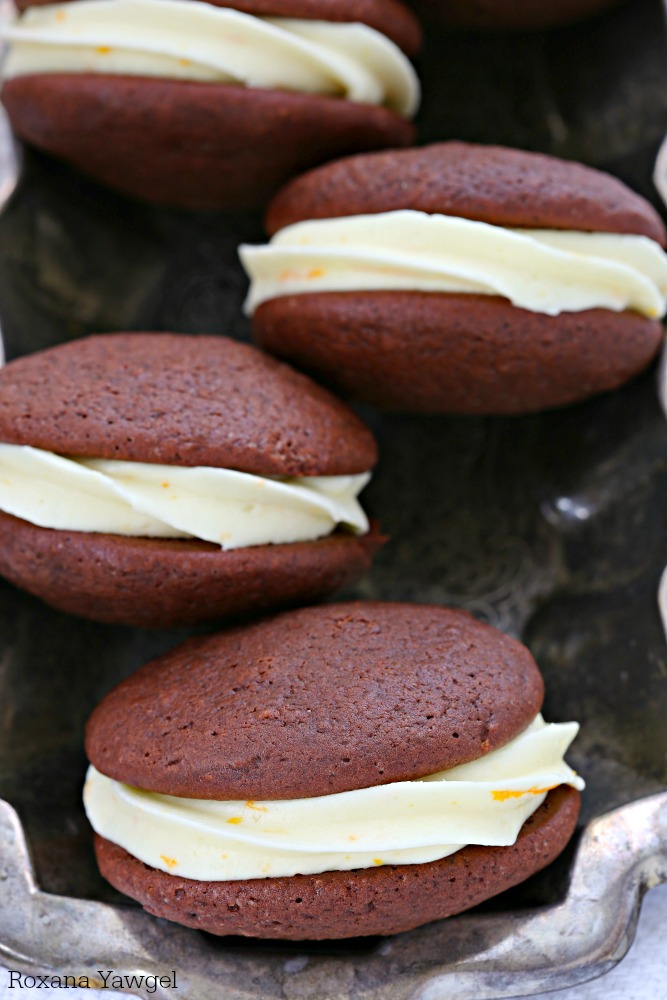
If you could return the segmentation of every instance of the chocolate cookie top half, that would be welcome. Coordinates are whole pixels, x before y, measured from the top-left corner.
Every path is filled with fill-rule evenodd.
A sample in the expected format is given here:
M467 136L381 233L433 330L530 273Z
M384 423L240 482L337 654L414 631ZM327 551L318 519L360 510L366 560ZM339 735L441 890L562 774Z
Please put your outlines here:
M421 45L421 32L419 24L413 13L398 0L236 0L229 2L222 0L207 0L215 6L227 7L259 17L276 17L323 20L348 23L360 22L372 27L393 41L408 55L414 55ZM21 9L53 2L53 0L18 0L17 6Z
M87 727L87 752L94 767L112 778L151 791L185 797L227 800L311 797L419 777L481 757L518 735L540 711L544 683L527 648L464 612L422 605L361 602L302 609L212 636L194 639L153 661L116 687L93 712Z
M303 220L378 213L406 209L456 216L501 226L642 234L664 246L666 238L665 225L651 205L616 178L593 168L538 153L452 141L417 149L366 154L342 159L315 169L290 182L272 199L265 222L271 234L286 226Z
M302 476L355 474L370 469L377 459L373 435L351 410L314 382L254 348L223 337L123 333L93 336L12 361L0 373L0 442L32 446L67 455L175 465L228 468L259 475Z

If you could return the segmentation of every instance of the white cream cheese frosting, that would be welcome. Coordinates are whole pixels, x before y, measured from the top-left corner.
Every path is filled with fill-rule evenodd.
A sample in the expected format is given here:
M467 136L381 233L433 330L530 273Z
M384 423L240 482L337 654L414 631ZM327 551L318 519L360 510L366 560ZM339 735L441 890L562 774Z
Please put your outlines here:
M632 310L652 318L662 318L667 308L667 255L658 244L644 236L535 229L511 229L456 217L405 210L378 214L308 221L283 228L264 246L240 246L239 254L252 283L244 308L249 315L264 301L281 296L306 293L387 289L501 295L518 307L549 315L601 307L615 311Z
M42 527L87 532L106 532L125 536L195 538L219 544L224 549L312 540L326 536L342 523L360 535L368 531L368 521L356 497L370 479L370 472L361 475L280 479L266 478L226 469L203 467L186 467L93 459L73 459L28 446L0 444L0 510Z
M420 97L419 82L409 61L394 42L367 25L280 18L261 18L198 0L78 0L71 3L31 7L1 33L11 46L3 71L5 79L30 73L61 72L123 74L216 82L337 96L351 101L386 106L409 118L417 111Z
M549 790L564 783L582 790L584 783L562 758L578 731L578 723L546 724L539 714L526 730L508 744L475 761L418 780L405 781L313 798L266 801L216 801L180 798L139 790L104 776L91 765L83 792L86 811L94 831L151 867L194 880L217 881L310 874L391 864L418 864L442 858L469 844L508 846L514 843L525 820L540 806Z

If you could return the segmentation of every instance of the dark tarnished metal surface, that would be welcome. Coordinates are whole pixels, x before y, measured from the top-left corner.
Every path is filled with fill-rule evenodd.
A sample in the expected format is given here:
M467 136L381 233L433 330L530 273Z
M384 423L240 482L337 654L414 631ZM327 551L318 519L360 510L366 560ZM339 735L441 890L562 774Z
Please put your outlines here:
M631 939L642 891L667 877L667 649L655 601L659 576L667 560L667 424L658 405L653 370L621 391L562 412L503 419L385 416L365 411L380 440L382 460L365 503L392 537L371 574L346 596L431 601L462 606L529 641L546 676L548 718L583 723L570 759L588 781L582 820L588 823L573 868L574 846L554 867L478 911L390 939L286 946L210 938L154 919L121 900L96 873L79 795L84 772L81 727L92 706L114 682L186 634L145 632L75 621L0 582L0 796L15 808L0 807L0 961L15 968L82 974L102 966L123 972L181 970L183 997L255 1000L274 998L428 1000L509 996L564 986L604 972L622 956ZM31 153L18 193L0 220L0 300L10 356L96 330L140 328L248 335L239 309L246 285L234 251L239 240L261 240L261 220L161 212L124 201ZM651 165L667 124L667 37L660 2L640 0L586 25L545 35L495 39L429 30L421 68L426 88L421 138L463 137L545 149L612 169L652 199Z

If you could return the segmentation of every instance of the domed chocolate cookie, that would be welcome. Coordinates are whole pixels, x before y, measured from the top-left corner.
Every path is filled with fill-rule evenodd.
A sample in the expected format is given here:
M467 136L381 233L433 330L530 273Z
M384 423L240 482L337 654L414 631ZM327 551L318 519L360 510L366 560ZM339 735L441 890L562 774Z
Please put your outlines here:
M372 435L350 410L308 379L249 346L220 337L194 337L153 333L104 335L73 342L11 362L0 373L0 574L61 610L103 621L149 626L182 624L319 600L367 569L380 536L370 528L357 499L377 455Z
M350 395L390 409L458 413L517 413L565 405L620 385L649 364L660 346L667 291L664 224L650 205L615 178L594 169L540 154L450 141L418 150L371 154L338 161L294 180L271 202L266 221L273 238L267 247L242 247L242 258L252 280L247 306L258 341L269 350L317 374Z
M114 689L92 713L85 743L91 763L85 790L86 809L95 831L98 861L105 878L156 914L213 933L299 939L394 933L463 910L524 879L556 857L576 825L581 781L562 759L577 724L547 725L539 714L544 685L532 658L524 646L464 613L433 606L362 602L303 609L186 643L145 666Z
M412 13L397 0L322 0L239 0L230 3L199 0L77 0L73 3L26 4L22 15L6 32L11 47L4 68L3 102L18 137L126 194L152 202L194 209L243 209L263 206L280 185L299 172L338 156L372 149L410 145L415 135L410 120L419 103L419 84L406 54L418 49L421 31Z
M462 612L430 607L370 602L304 609L215 635L195 639L146 666L116 688L95 711L89 723L87 745L92 764L112 777L148 790L193 798L236 799L303 798L420 777L463 764L502 746L525 729L538 713L543 699L543 683L530 653L521 644ZM193 697L183 697L184 663Z

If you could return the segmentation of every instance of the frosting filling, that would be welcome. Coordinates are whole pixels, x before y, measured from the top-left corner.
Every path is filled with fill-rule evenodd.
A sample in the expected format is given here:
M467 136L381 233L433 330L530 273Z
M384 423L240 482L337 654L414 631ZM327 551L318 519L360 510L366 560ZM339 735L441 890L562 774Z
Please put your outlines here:
M215 82L337 96L356 102L384 105L409 118L417 112L420 96L419 82L409 61L395 44L375 29L357 23L341 24L325 21L258 17L198 0L79 0L75 3L31 7L1 33L11 46L4 68L5 78L35 73L58 72L122 74Z
M0 444L0 510L44 528L159 538L196 538L218 544L224 549L312 540L328 535L341 523L359 535L368 531L369 523L356 497L370 479L370 474L322 477L266 478L232 470L206 467L187 467L94 459L69 458L28 446Z
M404 781L312 798L265 801L215 801L174 797L133 788L107 777L90 766L84 790L85 809L94 831L151 867L194 880L219 881L308 874L392 864L418 864L442 858L469 844L510 847L515 841L524 822L541 805L550 789L565 783L582 790L584 783L562 758L578 731L578 723L546 724L539 714L524 732L504 746L475 761L413 781Z
M264 246L242 246L238 252L252 283L244 308L251 315L261 303L280 296L322 292L370 290L411 290L504 296L518 307L549 315L602 307L615 311L632 310L651 318L662 318L667 308L667 255L655 241L636 235L531 229L511 229L456 217L403 210L386 213L301 222L282 229Z

